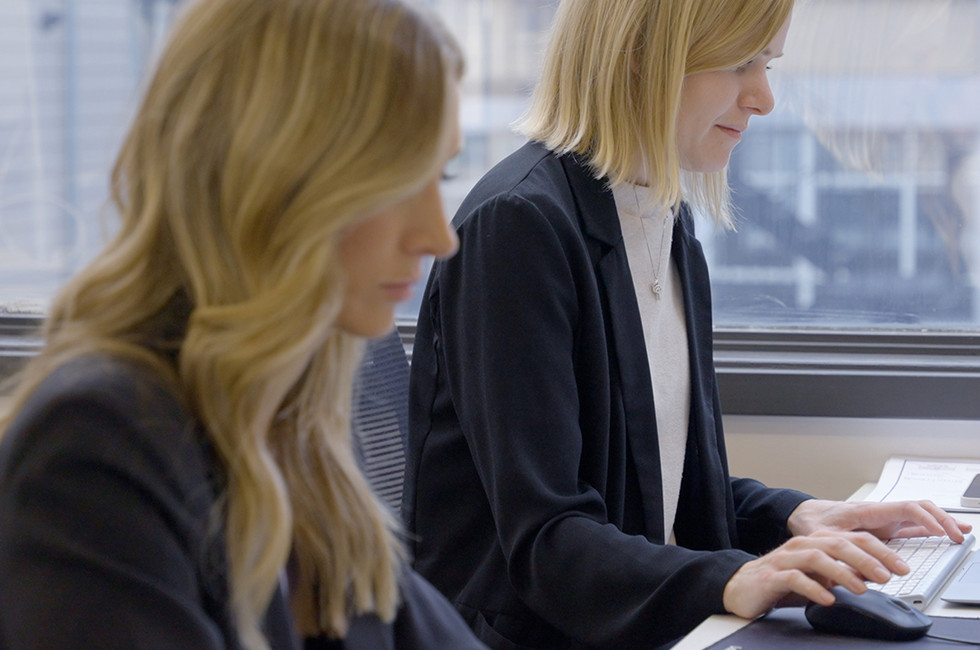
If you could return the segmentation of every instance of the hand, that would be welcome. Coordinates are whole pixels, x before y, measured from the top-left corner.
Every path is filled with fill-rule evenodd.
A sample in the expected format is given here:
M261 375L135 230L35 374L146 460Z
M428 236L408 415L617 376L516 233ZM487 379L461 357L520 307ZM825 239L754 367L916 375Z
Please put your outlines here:
M793 535L808 535L820 530L826 530L843 532L861 530L869 532L881 539L930 535L948 535L953 542L963 542L964 533L970 532L973 526L957 520L930 501L909 501L885 503L869 502L841 502L814 499L802 502L793 512L786 523Z
M864 581L886 582L893 573L905 574L910 569L884 543L868 532L836 532L821 530L810 535L794 537L775 550L745 564L731 577L723 592L723 602L727 611L745 618L753 618L766 612L773 607L804 603L804 599L827 605L834 603L834 596L827 588L837 583L856 593L867 591Z

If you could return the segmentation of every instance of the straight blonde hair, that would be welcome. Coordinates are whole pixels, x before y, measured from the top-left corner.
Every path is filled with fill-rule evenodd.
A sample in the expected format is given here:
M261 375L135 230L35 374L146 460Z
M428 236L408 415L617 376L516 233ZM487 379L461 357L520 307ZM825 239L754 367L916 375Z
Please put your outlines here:
M398 604L403 555L396 521L371 492L356 463L350 439L351 386L362 343L334 326L346 285L336 252L341 233L362 216L415 192L440 171L440 153L448 147L452 88L462 76L462 54L453 39L429 14L403 0L198 0L186 9L161 56L112 173L112 196L121 218L120 230L101 254L58 293L45 324L45 350L27 366L0 426L5 431L16 409L45 376L69 359L94 351L140 360L168 379L206 431L223 465L226 484L215 514L227 543L232 616L246 648L267 648L261 622L290 553L297 569L292 602L301 633L344 636L350 616L370 611L391 622Z
M696 173L681 171L675 131L684 77L691 74L737 67L761 52L787 20L795 0L561 0L553 25L541 75L527 112L514 124L518 131L559 154L575 152L585 158L598 178L608 177L611 186L629 181L639 162L645 163L649 183L659 204L675 207L685 199L712 216L718 224L731 227L732 221L726 172Z

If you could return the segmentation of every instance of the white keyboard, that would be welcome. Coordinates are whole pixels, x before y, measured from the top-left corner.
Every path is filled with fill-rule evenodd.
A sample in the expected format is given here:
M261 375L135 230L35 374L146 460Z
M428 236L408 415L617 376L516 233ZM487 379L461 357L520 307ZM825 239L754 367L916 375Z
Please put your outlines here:
M921 610L925 609L941 590L972 549L974 539L972 534L961 544L954 544L946 537L941 536L906 538L896 538L888 541L886 545L897 553L910 566L910 572L903 576L895 575L884 585L867 581L868 588L878 590L901 600L909 605Z

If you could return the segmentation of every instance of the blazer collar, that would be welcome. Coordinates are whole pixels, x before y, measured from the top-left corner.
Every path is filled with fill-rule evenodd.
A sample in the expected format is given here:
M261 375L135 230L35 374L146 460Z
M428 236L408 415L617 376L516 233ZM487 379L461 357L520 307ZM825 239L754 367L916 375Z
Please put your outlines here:
M565 170L573 196L580 214L582 232L587 236L609 246L615 246L623 239L612 193L605 178L596 178L589 164L579 154L567 154L559 158Z
M609 246L616 246L622 239L622 233L614 198L606 178L596 178L591 167L580 154L570 153L560 157L575 201L581 216L581 227L584 234ZM679 262L686 263L691 247L695 243L693 217L689 207L685 202L679 209L672 253Z
M645 349L644 336L615 201L605 179L596 179L591 170L578 156L566 155L561 158L576 205L583 233L603 299L603 308L608 325L610 356L614 369L613 384L619 386L625 418L626 431L631 457L642 480L639 485L646 535L655 542L664 543L665 537L662 505L663 501L659 446L656 430L656 417L652 397L652 382Z

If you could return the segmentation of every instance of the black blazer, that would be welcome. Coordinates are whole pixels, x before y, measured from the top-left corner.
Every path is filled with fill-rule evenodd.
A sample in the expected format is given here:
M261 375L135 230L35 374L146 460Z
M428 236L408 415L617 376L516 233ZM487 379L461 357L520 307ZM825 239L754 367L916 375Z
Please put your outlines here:
M689 211L683 208L675 227L672 254L681 276L689 342L692 398L687 449L675 529L678 546L664 545L661 474L652 387L641 322L612 192L574 155L559 157L531 142L503 161L478 183L455 216L461 245L457 256L435 265L423 300L413 352L407 478L403 512L415 540L416 568L455 603L482 639L493 648L655 647L684 635L708 615L722 611L722 591L730 576L746 561L785 540L788 514L807 496L728 476L718 393L712 358L712 329L708 271Z
M223 482L218 462L200 427L165 384L142 365L92 355L67 363L46 379L25 404L0 444L0 649L177 649L214 650L241 647L230 616L224 541L214 519L215 496ZM410 571L402 582L403 605L394 624L385 625L375 616L356 617L344 642L323 637L298 640L283 592L277 589L266 613L265 630L273 650L336 649L360 650L450 648L483 648L442 595Z

